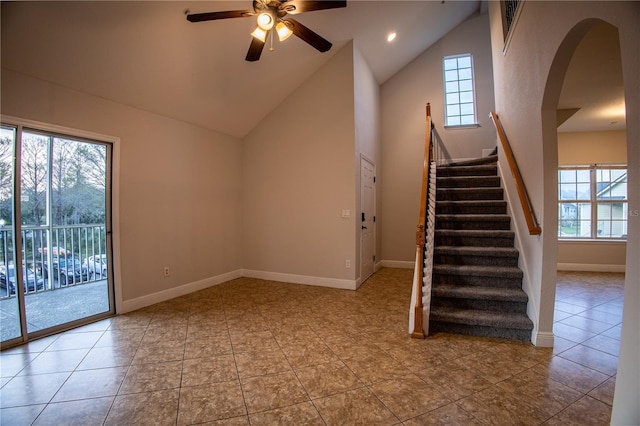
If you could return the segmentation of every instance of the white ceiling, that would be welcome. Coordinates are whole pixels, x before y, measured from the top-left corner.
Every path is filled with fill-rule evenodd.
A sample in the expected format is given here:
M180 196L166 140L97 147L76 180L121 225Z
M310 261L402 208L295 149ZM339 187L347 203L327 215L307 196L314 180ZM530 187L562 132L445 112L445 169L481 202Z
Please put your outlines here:
M2 66L6 68L101 97L239 137L246 135L258 122L343 46L353 39L362 52L378 81L382 83L444 35L479 9L481 1L370 1L348 0L346 8L317 11L296 15L296 19L334 44L328 53L321 53L294 36L281 43L275 40L273 53L266 46L258 63L244 60L251 38L250 33L255 26L255 18L239 18L190 24L183 13L188 8L191 13L252 9L252 0L228 1L56 2L2 2ZM385 38L390 31L398 32L396 40L389 45Z

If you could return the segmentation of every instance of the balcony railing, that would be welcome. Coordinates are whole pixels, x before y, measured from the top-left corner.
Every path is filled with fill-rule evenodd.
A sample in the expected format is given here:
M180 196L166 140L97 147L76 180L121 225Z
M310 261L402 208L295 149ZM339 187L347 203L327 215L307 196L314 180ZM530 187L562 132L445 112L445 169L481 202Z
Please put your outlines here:
M86 284L105 279L107 275L106 248L106 231L104 225L78 225L76 226L23 226L21 230L22 246L21 261L25 295ZM16 277L16 257L14 251L14 231L10 228L0 227L0 299L16 297L17 282Z

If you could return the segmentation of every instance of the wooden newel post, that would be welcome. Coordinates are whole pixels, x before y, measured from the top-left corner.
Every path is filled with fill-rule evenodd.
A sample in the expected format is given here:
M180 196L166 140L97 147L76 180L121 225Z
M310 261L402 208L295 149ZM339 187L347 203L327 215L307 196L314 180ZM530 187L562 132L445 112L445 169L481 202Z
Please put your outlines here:
M416 237L416 263L415 270L417 277L414 312L414 327L410 337L415 338L419 338L424 339L423 322L423 296L422 292L423 282L423 276L424 252L423 250L425 238L425 228L424 224L420 224L417 226Z

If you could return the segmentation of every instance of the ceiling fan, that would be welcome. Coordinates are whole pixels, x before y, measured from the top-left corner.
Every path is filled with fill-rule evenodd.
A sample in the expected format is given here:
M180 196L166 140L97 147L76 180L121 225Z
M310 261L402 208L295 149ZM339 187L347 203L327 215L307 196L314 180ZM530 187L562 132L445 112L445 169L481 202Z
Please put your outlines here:
M232 18L240 18L257 16L257 28L251 33L252 37L251 43L245 59L249 61L257 61L260 57L267 38L274 28L281 42L293 34L321 52L326 52L332 47L332 43L322 37L296 20L288 16L312 11L346 7L346 1L333 0L317 1L293 0L253 0L253 10L241 10L187 14L187 21L192 22L199 22Z

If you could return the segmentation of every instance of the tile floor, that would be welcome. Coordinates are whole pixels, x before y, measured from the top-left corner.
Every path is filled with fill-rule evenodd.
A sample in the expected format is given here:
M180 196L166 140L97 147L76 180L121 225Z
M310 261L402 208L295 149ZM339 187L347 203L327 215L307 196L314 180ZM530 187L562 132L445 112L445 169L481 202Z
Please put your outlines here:
M244 278L5 351L0 356L0 424L5 425L131 425L135 424L174 425L200 424L217 425L436 425L535 425L605 425L609 423L616 370L622 309L622 274L558 274L555 350L538 348L526 343L439 333L421 341L408 338L406 325L411 282L411 270L382 269L355 292L264 281Z

